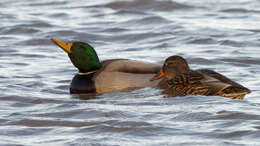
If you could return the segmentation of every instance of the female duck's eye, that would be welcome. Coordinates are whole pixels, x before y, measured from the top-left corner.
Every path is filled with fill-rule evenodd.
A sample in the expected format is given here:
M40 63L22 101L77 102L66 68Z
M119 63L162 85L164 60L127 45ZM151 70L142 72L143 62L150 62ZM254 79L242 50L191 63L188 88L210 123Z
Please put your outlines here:
M165 65L169 66L167 65L172 65L174 63L170 62Z
M174 64L170 62L165 62L167 63L164 63L163 67L164 65L164 67Z

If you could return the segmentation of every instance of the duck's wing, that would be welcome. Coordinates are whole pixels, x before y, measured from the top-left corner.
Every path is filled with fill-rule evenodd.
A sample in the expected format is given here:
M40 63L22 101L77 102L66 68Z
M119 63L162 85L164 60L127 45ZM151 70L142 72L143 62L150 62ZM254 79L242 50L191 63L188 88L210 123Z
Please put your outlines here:
M122 59L113 59L111 60L107 60L102 62L102 69L103 71L114 72L122 72L126 73L141 74L154 74L159 72L161 68L161 66L157 64L141 61L136 60Z
M235 99L243 99L243 98L245 95L250 93L251 91L247 88L238 83L235 82L221 74L218 73L212 70L204 69L199 69L201 70L197 70L197 71L214 78L218 80L223 83L228 84L230 85L226 87L221 90L218 91L220 92L215 93L218 95L216 96L221 96L230 98Z
M232 86L241 88L243 90L250 92L250 91L249 89L234 81L233 81L230 79L221 74L216 72L212 70L206 69L198 69L200 70L195 70L197 71L212 77L219 80L220 81L224 83L226 83L232 85Z

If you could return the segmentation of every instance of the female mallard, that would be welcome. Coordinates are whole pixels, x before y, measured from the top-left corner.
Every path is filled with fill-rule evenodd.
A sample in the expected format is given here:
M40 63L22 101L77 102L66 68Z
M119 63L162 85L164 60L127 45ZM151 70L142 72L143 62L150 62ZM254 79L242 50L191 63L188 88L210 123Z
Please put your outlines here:
M67 52L70 59L74 66L78 68L79 72L80 73L76 74L72 80L70 87L70 93L103 93L118 90L120 90L146 87L151 86L156 86L161 81L154 82L150 82L149 79L155 74L160 71L161 66L159 65L146 62L139 61L126 59L116 59L106 60L101 63L93 47L86 43L82 42L77 42L65 43L55 39L51 39L54 43L60 47L66 52Z
M250 93L250 90L237 83L218 73L214 71L205 69L191 71L185 59L179 56L172 56L167 58L161 70L160 69L160 74L158 74L151 79L153 81L164 77L166 81L167 86L164 92L172 96L198 95L213 96L221 96L230 98L235 99L242 99L246 94Z

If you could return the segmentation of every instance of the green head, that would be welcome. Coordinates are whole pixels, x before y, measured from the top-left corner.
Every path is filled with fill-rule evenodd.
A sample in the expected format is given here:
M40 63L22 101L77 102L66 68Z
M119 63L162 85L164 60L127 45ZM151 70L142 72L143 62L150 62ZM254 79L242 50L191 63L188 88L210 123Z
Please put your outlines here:
M93 47L86 43L82 42L65 43L55 39L51 39L54 43L60 47L66 52L67 52L70 59L74 66L78 68L80 73L81 71L82 73L92 71L99 69L101 66L101 64L98 57L96 52Z

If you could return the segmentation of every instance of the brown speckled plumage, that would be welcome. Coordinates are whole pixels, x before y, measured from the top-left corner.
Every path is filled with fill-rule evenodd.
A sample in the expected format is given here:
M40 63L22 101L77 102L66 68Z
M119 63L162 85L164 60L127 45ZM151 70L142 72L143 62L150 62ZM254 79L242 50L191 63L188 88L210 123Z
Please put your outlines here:
M190 70L188 65L183 57L177 56L170 56L165 62L163 66L162 71L165 76L165 80L167 80L167 86L163 93L166 93L173 97L178 96L194 95L215 96L221 96L230 98L235 99L242 99L246 94L250 93L250 90L237 83L218 73L214 71L206 69L196 70L194 71Z

